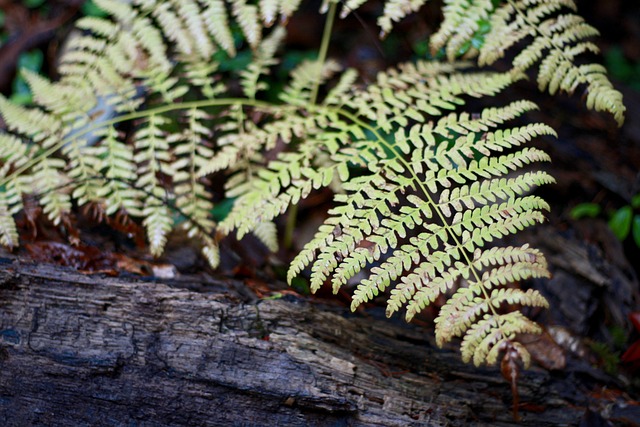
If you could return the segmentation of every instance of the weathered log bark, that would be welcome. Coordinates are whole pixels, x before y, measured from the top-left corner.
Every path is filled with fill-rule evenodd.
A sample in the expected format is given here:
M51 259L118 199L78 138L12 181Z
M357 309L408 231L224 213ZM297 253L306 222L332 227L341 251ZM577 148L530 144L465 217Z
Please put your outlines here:
M209 425L288 426L374 426L513 425L510 388L496 370L480 370L462 364L456 351L434 348L429 330L366 315L348 315L340 308L323 307L292 295L278 300L258 300L242 295L243 284L231 281L184 281L171 284L90 276L48 266L21 265L7 261L0 268L0 423L4 426L121 426ZM586 383L597 381L584 368L553 374L532 368L520 380L522 426L573 425L581 419L588 404Z

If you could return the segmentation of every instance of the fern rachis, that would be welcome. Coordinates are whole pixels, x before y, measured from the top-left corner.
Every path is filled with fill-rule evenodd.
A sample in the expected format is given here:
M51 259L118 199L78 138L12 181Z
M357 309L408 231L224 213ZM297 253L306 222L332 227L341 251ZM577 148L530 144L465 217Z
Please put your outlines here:
M337 2L331 2L318 59L298 64L274 102L262 98L286 35L285 26L275 24L278 13L285 22L298 7L298 1L173 0L96 1L113 19L84 18L78 25L85 30L61 61L61 80L53 83L35 75L27 76L38 106L23 109L0 97L0 111L13 134L0 134L0 242L14 248L19 242L14 217L22 208L22 196L37 196L51 221L63 222L74 206L97 202L108 215L123 212L139 219L146 229L152 255L161 255L170 230L178 220L202 244L203 253L214 267L219 259L217 240L228 233L253 233L273 250L277 242L274 219L314 191L328 186L336 193L326 221L291 263L287 280L308 273L313 291L328 283L336 292L360 273L365 275L353 292L352 310L388 289L387 315L404 309L408 321L440 296L448 296L436 320L436 341L440 345L461 336L463 360L492 364L507 347L528 364L527 350L515 340L518 333L538 332L538 327L518 311L504 314L505 305L547 306L539 292L508 287L512 282L549 275L543 254L531 247L499 247L499 239L543 220L547 204L529 191L554 180L535 166L550 159L544 152L524 145L538 136L556 134L545 124L514 125L516 120L537 107L521 99L500 107L470 108L469 99L492 100L538 62L540 89L572 91L580 84L588 85L588 106L611 112L621 122L624 110L620 97L597 66L574 66L573 57L594 47L583 39L594 32L572 13L555 16L558 11L574 8L573 1L446 1L443 26L431 41L434 50L444 48L451 62L413 61L380 73L375 84L357 83L357 74L326 58ZM517 55L509 72L478 71L471 63L459 64L454 59L480 32L486 43L464 54L482 64L493 64L506 50L532 35L533 41ZM218 224L212 219L213 199L207 177L226 172L226 197L236 199L230 214ZM387 1L379 24L387 34L392 22L419 8L425 1ZM222 71L217 58L242 54L252 55L250 64L235 76ZM95 121L91 116L100 98L120 114L109 120ZM343 15L364 1L347 1ZM100 137L94 147L86 144L89 134ZM132 123L132 131L123 133L122 123ZM554 66L563 72L550 77ZM33 191L36 183L46 194Z

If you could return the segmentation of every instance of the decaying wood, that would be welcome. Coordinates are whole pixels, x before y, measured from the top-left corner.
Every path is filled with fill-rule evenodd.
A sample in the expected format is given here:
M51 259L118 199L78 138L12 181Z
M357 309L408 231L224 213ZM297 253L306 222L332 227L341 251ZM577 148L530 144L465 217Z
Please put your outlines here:
M495 369L477 369L461 364L457 351L436 349L428 330L396 321L376 318L377 310L351 316L343 308L327 307L290 295L278 300L259 300L243 295L241 282L185 279L173 284L90 276L48 266L23 265L6 260L0 267L0 419L3 426L118 426L122 425L153 426L245 425L252 426L381 426L512 425L510 388ZM535 368L521 375L520 387L522 426L575 425L583 416L591 401L586 395L598 381L584 365L553 374Z

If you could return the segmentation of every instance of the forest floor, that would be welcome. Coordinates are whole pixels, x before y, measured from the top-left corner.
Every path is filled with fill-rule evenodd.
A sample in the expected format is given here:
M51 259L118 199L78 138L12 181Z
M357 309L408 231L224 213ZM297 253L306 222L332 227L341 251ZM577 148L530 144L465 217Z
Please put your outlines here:
M542 108L530 118L549 124L557 130L559 138L541 138L536 143L551 155L553 161L548 169L558 183L538 191L552 206L547 223L519 235L512 240L541 248L549 259L553 275L552 280L523 284L538 288L547 296L553 309L532 315L547 328L541 342L529 346L539 367L550 370L567 369L585 362L601 371L599 392L632 406L640 405L640 248L631 235L620 242L608 224L610 216L631 202L640 192L640 20L640 3L620 0L602 2L579 1L579 12L603 33L598 42L615 85L623 92L627 111L625 124L619 129L610 117L586 109L580 93L552 97L538 92L530 81L517 84L518 97L534 100ZM58 263L85 271L115 274L188 274L225 276L241 280L260 298L294 291L281 288L284 267L298 246L272 255L255 240L223 242L221 268L215 272L209 271L193 246L176 234L170 242L162 260L152 260L143 255L144 241L126 236L139 236L139 228L122 225L120 234L79 220L82 246L69 247L59 230L45 223L34 224L28 216L22 220L24 245L15 255L26 261ZM57 55L75 19L79 17L82 1L65 0L49 1L44 9L27 9L23 3L0 0L0 8L4 13L4 41L0 49L0 89L7 97L25 90L16 79L16 68L41 60L37 70L54 78ZM389 64L420 52L420 40L435 24L434 5L403 23L382 45L377 42L372 10L364 9L358 18L351 18L337 25L332 53L345 65L356 67L369 78ZM330 193L321 193L299 205L295 242L307 242L323 218L331 199ZM303 13L289 28L289 43L300 58L316 48L323 25ZM586 202L600 206L601 213L592 218L575 219L571 209ZM315 297L326 303L349 305L348 296L321 293ZM351 31L358 34L349 42L341 43L340 35ZM631 417L621 422L638 425L638 418ZM305 284L295 289L306 297ZM428 315L418 320L428 328Z

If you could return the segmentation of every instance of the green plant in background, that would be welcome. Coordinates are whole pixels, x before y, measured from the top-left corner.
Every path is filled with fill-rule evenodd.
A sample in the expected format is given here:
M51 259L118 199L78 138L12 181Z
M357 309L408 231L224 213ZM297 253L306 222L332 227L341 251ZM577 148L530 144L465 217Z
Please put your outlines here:
M432 54L443 51L443 60L402 63L380 74L372 84L359 83L357 72L326 58L339 2L326 2L326 25L317 55L294 66L282 87L271 85L269 75L280 60L288 22L300 1L261 0L251 5L244 0L94 0L108 18L85 17L76 24L84 33L72 41L60 64L61 79L53 83L32 72L23 72L38 106L29 109L0 97L0 111L11 132L0 134L0 242L11 248L19 244L14 218L23 208L23 195L37 197L50 220L57 224L66 222L75 205L97 205L107 215L126 215L139 220L146 229L151 254L160 255L179 215L191 238L200 240L204 255L215 268L219 260L218 238L253 233L272 250L278 245L274 219L317 189L330 188L336 195L326 220L290 265L289 282L308 271L312 292L329 283L335 292L363 273L353 293L353 309L389 288L387 315L404 310L408 321L439 297L447 299L436 320L436 339L440 346L460 336L463 360L494 364L503 351L529 364L529 355L515 336L539 331L539 327L518 310L506 310L515 305L547 307L547 301L535 290L524 291L506 286L518 280L549 275L543 254L530 246L500 246L498 239L544 220L547 202L529 192L554 180L536 166L550 157L527 143L538 136L556 134L542 123L514 124L537 106L524 99L500 104L495 99L529 70L536 70L539 88L553 94L586 86L588 107L610 112L620 124L625 113L621 95L610 84L600 64L575 65L577 54L598 49L586 39L596 32L577 15L570 0L445 1L443 26L429 41ZM393 23L419 8L424 2L387 1L378 22L384 35L392 30ZM224 199L233 203L228 213L213 203L211 177L226 180ZM509 49L514 50L512 69L504 72L477 69L474 64L491 65ZM102 101L117 113L112 118L95 119ZM364 0L348 0L342 10L343 16L360 7ZM491 107L475 107L479 98ZM229 67L228 58L242 58ZM461 53L469 63L456 62Z
M626 58L622 49L618 46L614 46L607 50L604 58L607 69L613 78L628 85L636 90L640 90L640 62L633 63Z
M609 215L608 225L618 240L623 241L630 235L631 235L637 247L640 248L640 193L631 198L631 203L620 208ZM602 214L602 208L599 204L593 203L583 203L575 206L570 212L570 216L574 219L578 219L587 217L594 218Z
M37 49L22 53L19 57L17 65L18 69L31 71L37 73L41 71L43 64L43 53ZM32 102L32 96L28 85L20 73L14 79L11 86L12 92L10 98L12 102L19 104L28 104ZM32 8L37 8L43 5L43 1L36 0L24 1L25 6ZM3 11L0 11L0 27L4 27L6 17ZM3 32L0 35L0 44L4 44L7 39L7 34Z
M41 74L44 63L44 57L43 52L39 49L33 49L19 55L17 66L18 70L20 70L12 82L10 100L14 103L24 105L30 105L33 101L31 90L21 71L28 71ZM84 16L104 17L108 15L101 9L91 0L86 0L82 6L81 11ZM24 0L23 5L31 9L41 10L47 8L47 3L43 0ZM4 27L5 16L3 11L0 11L0 27ZM0 34L0 44L5 43L8 35L4 32Z

